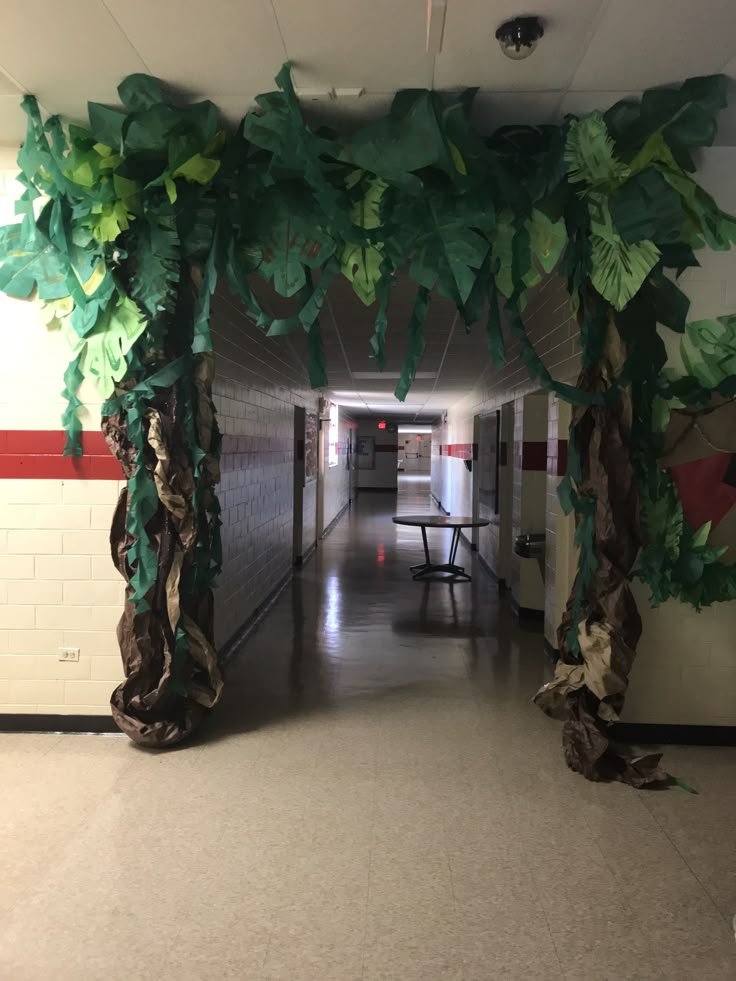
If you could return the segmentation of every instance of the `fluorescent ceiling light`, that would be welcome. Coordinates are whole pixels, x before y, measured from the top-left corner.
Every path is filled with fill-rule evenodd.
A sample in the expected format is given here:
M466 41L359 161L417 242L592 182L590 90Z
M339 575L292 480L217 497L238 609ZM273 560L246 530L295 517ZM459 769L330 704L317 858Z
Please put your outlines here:
M399 379L402 374L398 371L352 371L352 377L359 380L366 380ZM415 376L415 380L430 380L436 378L436 372L424 371L418 371Z
M398 433L413 434L432 434L432 427L423 425L398 425Z
M446 0L427 0L427 25L426 50L428 54L435 55L439 53L442 49L443 37L445 25L446 11Z

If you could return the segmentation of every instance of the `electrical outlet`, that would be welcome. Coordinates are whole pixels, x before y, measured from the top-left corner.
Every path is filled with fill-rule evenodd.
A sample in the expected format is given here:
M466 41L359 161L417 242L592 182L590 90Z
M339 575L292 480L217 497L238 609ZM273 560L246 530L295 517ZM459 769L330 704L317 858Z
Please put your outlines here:
M59 649L59 661L79 661L80 657L80 649L78 648L65 647Z

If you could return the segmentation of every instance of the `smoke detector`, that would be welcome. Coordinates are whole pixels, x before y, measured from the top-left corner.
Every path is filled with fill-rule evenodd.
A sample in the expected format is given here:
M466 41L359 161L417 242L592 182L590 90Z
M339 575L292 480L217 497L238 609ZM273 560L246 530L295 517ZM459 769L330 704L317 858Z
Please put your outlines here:
M540 40L544 34L544 29L538 17L534 16L527 16L514 18L501 24L497 30L495 35L504 54L512 60L522 60L530 56L536 49Z

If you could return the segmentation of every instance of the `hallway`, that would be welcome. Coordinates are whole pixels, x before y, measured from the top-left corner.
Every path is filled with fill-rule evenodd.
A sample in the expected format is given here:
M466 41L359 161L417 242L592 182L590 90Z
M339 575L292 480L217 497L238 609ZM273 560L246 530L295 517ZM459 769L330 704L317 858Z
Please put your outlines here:
M458 561L474 567L472 585L415 584L407 568L423 557L419 532L390 522L398 504L392 494L363 492L227 666L227 694L195 745L159 754L139 750L122 736L3 735L0 739L3 792L0 873L0 978L15 981L482 981L726 981L736 976L736 951L729 921L736 908L736 854L733 834L734 784L723 779L734 763L733 749L668 748L665 765L699 789L699 796L591 784L567 770L560 749L560 728L531 705L531 697L548 672L538 632L522 631L495 586L464 545ZM431 510L427 478L401 478L399 512ZM431 531L430 544L445 550L448 538Z

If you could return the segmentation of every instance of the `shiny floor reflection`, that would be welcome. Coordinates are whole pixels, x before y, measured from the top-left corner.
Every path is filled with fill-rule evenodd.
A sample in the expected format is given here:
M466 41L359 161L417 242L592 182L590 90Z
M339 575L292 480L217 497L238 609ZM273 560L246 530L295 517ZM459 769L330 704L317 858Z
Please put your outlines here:
M426 481L404 479L399 496L363 493L229 665L227 696L201 740L181 751L155 755L139 751L121 737L1 736L0 978L27 981L161 980L188 981L535 981L539 979L602 981L724 981L736 977L736 950L729 922L736 909L733 750L671 748L667 764L700 789L698 798L678 791L642 794L622 786L593 786L565 769L558 728L529 703L546 670L539 634L522 632L482 568L473 567L473 584L414 583L407 569L423 555L420 534L391 523L391 514L431 508ZM431 546L446 549L445 533L435 532Z

